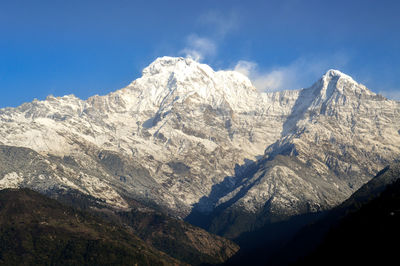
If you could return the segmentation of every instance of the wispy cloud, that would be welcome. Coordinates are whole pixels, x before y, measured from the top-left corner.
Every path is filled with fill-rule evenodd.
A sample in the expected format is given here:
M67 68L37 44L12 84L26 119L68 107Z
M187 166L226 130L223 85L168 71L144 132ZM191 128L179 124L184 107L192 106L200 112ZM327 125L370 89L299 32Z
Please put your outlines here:
M249 77L255 87L260 91L272 91L288 89L297 89L310 86L319 77L326 71L331 68L335 68L340 70L348 63L348 56L341 53L335 53L337 54L313 56L303 56L286 65L263 68L255 61L239 60L233 69ZM240 17L238 12L232 11L224 13L214 11L210 11L198 17L198 24L207 34L200 35L196 33L189 34L185 39L185 47L180 50L180 54L198 61L208 60L209 61L217 57L219 45L226 39L226 37L240 26Z
M257 63L255 62L240 60L235 66L234 70L243 74L250 78L252 81L253 85L261 91L266 91L280 89L286 84L284 83L289 83L288 79L292 79L293 74L289 68L285 69L283 68L279 70L274 70L266 72L262 72L260 71Z
M338 53L338 54L328 56L312 57L302 57L285 66L276 66L264 71L262 71L256 62L242 60L238 62L234 68L234 70L239 72L249 77L255 87L260 91L272 91L288 89L298 89L304 87L310 86L312 82L330 68L342 68L348 63L348 58L346 55Z
M186 42L186 46L182 51L181 49L181 54L183 54L187 57L191 58L197 61L200 61L204 59L204 57L209 56L213 56L215 55L217 50L217 46L215 42L212 40L208 38L200 37L194 34L192 34L187 37Z
M179 52L186 57L192 58L197 61L201 61L206 58L210 58L214 57L217 53L219 43L223 41L226 35L230 33L238 24L238 20L235 12L230 12L227 14L222 14L218 12L214 11L210 11L199 17L198 23L200 26L208 28L208 34L205 36L200 36L195 33L189 34L186 38L185 43L185 47Z

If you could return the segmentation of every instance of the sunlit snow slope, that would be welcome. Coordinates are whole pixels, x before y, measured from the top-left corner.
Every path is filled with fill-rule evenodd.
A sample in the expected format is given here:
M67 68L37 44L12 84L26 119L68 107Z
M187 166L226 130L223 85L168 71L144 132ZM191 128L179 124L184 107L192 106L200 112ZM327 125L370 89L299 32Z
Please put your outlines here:
M309 89L260 94L246 77L234 71L215 71L208 66L185 58L161 57L143 70L143 76L124 88L104 96L94 96L84 101L72 95L61 97L49 97L44 101L34 101L15 108L0 109L0 160L0 188L24 186L49 193L62 189L74 189L98 198L113 207L128 208L130 199L154 204L182 218L193 210L208 214L218 207L228 213L233 209L255 214L268 212L273 215L284 216L329 208L341 202L400 153L400 104L374 93L339 71L330 70ZM11 148L7 146L30 148Z

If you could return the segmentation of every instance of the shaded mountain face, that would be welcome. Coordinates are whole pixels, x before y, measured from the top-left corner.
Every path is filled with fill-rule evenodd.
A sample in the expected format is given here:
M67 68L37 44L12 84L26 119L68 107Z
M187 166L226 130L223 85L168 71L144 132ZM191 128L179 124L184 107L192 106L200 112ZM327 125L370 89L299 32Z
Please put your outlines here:
M324 237L322 241L312 253L297 262L298 265L320 265L321 261L329 256L329 264L336 265L344 261L351 263L371 265L372 264L390 264L397 260L397 247L396 242L400 236L400 231L399 227L400 219L400 176L399 165L391 167L381 178L376 178L370 182L355 194L341 206L341 209L347 209L346 215L333 225ZM367 201L364 193L369 190L372 191L381 191L374 197L371 193ZM393 183L385 186L390 178ZM335 256L330 256L334 252Z
M284 121L281 138L266 149L264 157L252 166L248 167L232 190L222 189L214 212L203 219L203 226L216 233L232 238L238 237L242 232L254 230L267 223L276 222L297 215L319 212L332 208L346 199L363 184L369 180L382 167L393 160L398 154L399 149L397 129L400 121L394 114L399 114L399 103L387 100L373 93L344 74L333 70L327 72L320 80L311 87L300 92L290 114ZM197 211L189 220L195 222L199 216ZM381 126L390 120L395 124Z
M381 263L391 256L385 256L385 249L390 250L391 238L400 233L398 229L391 228L394 222L398 222L395 217L386 220L388 214L397 212L389 211L400 207L396 198L400 191L395 190L399 188L400 168L400 163L393 163L380 171L375 177L365 184L340 205L319 215L311 216L294 217L287 221L267 225L253 233L242 235L239 240L243 247L240 252L228 261L228 265L242 265L247 262L253 265L291 265L296 262L305 265L316 264L320 265L322 261L326 264L337 265L339 260L357 262L357 255L360 263L372 257L376 258L381 257ZM350 226L348 234L343 234L340 228ZM394 193L394 198L388 199L388 193ZM375 249L368 258L368 249ZM353 237L361 233L363 236ZM381 234L380 238L375 234ZM326 248L329 242L330 248ZM381 210L376 209L378 205Z
M361 206L367 203L380 195L384 191L386 190L388 186L400 179L400 164L398 161L387 166L379 172L376 176L363 186L354 193L348 199L338 206L335 210L337 212L346 210L347 212L353 210L357 210Z
M159 250L164 252L175 258L193 265L216 264L220 264L226 261L231 257L239 250L239 246L227 239L209 233L203 229L194 226L181 220L175 219L151 210L136 209L129 212L119 212L118 215L123 223L129 226L139 237Z
M130 209L128 198L162 209L177 217L183 217L212 231L232 238L269 222L278 221L294 215L325 210L340 203L371 178L380 169L393 160L400 150L400 104L377 95L341 72L330 70L310 88L294 91L259 93L245 76L232 71L214 71L209 67L189 59L162 57L143 70L143 75L125 88L104 96L95 96L83 101L71 95L27 103L17 108L0 109L0 142L5 145L31 148L43 158L40 165L46 165L46 172L23 170L13 166L1 169L0 188L25 186L45 192L61 189L73 189L92 196L113 208ZM200 224L198 216L204 218ZM3 158L9 160L7 153Z
M0 164L5 172L16 171L22 175L40 175L41 177L33 186L45 189L45 193L63 203L100 217L112 223L127 227L136 235L150 245L164 252L173 257L190 264L195 265L203 263L210 263L217 264L225 261L238 251L239 247L227 239L211 234L206 231L152 209L151 207L157 208L157 206L145 206L133 200L127 198L123 200L129 202L130 210L118 209L114 211L109 209L107 203L95 197L67 187L60 188L55 181L77 178L74 171L81 171L71 158L45 157L28 148L0 146ZM118 157L113 157L112 164L104 163L105 170L112 166L117 169L120 164ZM89 173L101 179L103 170L99 169L96 173ZM32 186L27 179L22 181L21 186ZM47 211L60 206L54 203ZM33 224L27 224L24 230L28 230L30 226L37 226ZM55 179L44 178L52 175ZM97 190L101 191L102 187L98 185ZM54 210L55 215L60 210ZM2 179L4 181L11 182L7 179ZM106 156L104 151L101 156ZM49 183L53 181L54 185Z
M55 201L33 191L26 189L19 190L13 189L0 190L0 263L10 265L109 265L113 264L122 265L187 265L155 249L130 232L120 227L105 222L92 216L64 206Z

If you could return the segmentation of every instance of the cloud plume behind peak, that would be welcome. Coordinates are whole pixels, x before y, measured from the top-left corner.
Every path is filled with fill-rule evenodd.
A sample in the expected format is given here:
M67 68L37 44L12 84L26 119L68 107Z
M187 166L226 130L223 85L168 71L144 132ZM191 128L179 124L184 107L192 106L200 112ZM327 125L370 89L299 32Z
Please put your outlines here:
M263 92L270 91L275 91L291 89L298 89L311 86L319 77L329 69L334 68L339 69L344 68L348 61L348 56L338 53L330 56L310 57L302 57L295 60L287 65L273 67L267 70L261 70L259 66L256 62L243 60L238 61L233 70L241 73L247 76L258 90Z

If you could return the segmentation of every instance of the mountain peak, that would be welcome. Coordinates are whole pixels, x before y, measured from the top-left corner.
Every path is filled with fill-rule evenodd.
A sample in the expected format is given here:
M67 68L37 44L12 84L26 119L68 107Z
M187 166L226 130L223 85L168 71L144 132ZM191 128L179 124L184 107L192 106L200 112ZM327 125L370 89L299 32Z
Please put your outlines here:
M323 75L319 81L314 84L311 88L315 91L315 93L319 94L322 100L329 99L335 92L344 95L373 95L375 94L363 85L357 82L350 76L338 70L330 69Z
M202 64L190 58L177 57L163 56L164 57L159 57L154 60L148 67L144 68L142 72L143 76L151 76L156 75L163 72L176 72L187 73L189 69L196 69L200 68L208 74L210 74L214 72L211 67L205 64Z
M187 98L189 98L209 104L214 107L221 106L227 104L234 109L248 110L249 103L255 102L259 98L258 93L248 78L241 74L234 71L214 71L210 66L198 62L190 58L176 57L170 57L167 56L158 58L143 70L143 76L131 83L129 87L133 90L138 91L142 98L160 108L167 106L171 107L176 102L184 103Z
M322 90L326 90L329 87L338 89L343 92L342 89L344 83L354 85L358 85L358 84L353 78L346 74L345 74L338 70L332 69L330 69L322 76L320 80L320 84L322 85Z
M7 146L0 147L0 187L17 187L26 186L43 192L58 193L59 189L69 189L87 194L116 209L128 208L130 203L125 197L144 204L150 204L182 218L192 210L216 214L220 217L238 217L236 225L250 224L235 230L227 228L220 231L234 235L242 230L256 226L257 220L266 221L261 215L295 215L310 211L322 210L336 204L362 183L367 181L371 174L400 154L399 116L400 108L398 104L379 97L338 70L330 70L310 88L289 92L259 93L245 76L234 71L214 71L211 67L187 58L162 57L157 59L144 70L145 74L124 88L103 96L94 96L85 101L72 97L54 98L23 105L19 107L0 110L0 143ZM221 216L225 210L233 210L232 216ZM29 148L31 153L19 148L10 150L9 146ZM237 216L237 210L243 210L244 216ZM266 156L258 160L267 146Z
M201 63L190 58L164 56L156 58L150 65L143 69L142 73L143 77L147 77L156 75L161 74L168 75L168 76L172 74L176 77L182 77L185 79L190 76L195 75L203 75L209 78L226 79L236 80L238 82L243 83L247 86L252 87L251 83L248 77L238 72L230 70L219 70L215 71L213 68L206 64Z
M336 79L343 78L353 81L354 82L355 82L353 78L350 76L338 70L334 69L330 69L323 75L323 79L326 79L331 80L333 78L338 78Z

